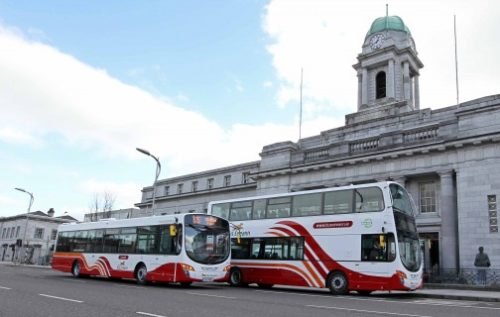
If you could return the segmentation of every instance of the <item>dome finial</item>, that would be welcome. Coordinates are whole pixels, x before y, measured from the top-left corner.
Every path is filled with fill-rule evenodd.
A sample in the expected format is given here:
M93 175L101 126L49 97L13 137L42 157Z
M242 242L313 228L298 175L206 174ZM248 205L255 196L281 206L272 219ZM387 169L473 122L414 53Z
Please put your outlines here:
M386 30L388 27L388 5L386 2Z

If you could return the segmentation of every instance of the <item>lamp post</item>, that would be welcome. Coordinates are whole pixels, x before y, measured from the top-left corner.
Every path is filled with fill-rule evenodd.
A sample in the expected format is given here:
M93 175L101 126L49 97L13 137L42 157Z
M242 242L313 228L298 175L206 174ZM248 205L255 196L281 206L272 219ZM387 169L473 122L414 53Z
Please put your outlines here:
M151 157L155 160L157 164L156 169L155 179L153 185L153 189L152 206L152 210L154 214L155 201L156 193L156 184L161 171L161 165L159 161L159 158L153 155L148 151L144 149L138 148L136 148L137 151Z
M30 211L30 209L33 203L34 199L34 197L32 193L25 190L26 189L18 188L14 188L14 189L28 194L29 196L30 194L30 200L28 210L29 213Z
M26 253L26 247L25 245L27 232L28 230L29 212L34 200L34 197L32 193L25 190L26 189L18 188L14 188L14 189L28 194L29 196L30 194L30 200L26 216L26 221L25 226L22 243L22 246L24 250L24 253ZM19 259L18 259L20 264L21 263L21 259ZM21 252L18 252L18 257L19 258L19 253Z

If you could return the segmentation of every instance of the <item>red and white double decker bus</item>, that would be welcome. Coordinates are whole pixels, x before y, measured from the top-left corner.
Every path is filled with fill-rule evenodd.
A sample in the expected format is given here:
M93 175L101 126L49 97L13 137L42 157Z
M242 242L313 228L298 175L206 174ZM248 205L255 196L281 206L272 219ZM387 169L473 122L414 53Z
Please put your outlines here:
M65 272L70 272L76 277L90 275L117 278L127 278L136 279L138 283L143 284L149 281L177 282L187 286L193 282L214 281L227 281L230 264L230 232L228 220L204 214L176 214L119 220L105 219L97 222L66 224L59 226L55 252L53 255L52 268Z
M213 202L209 204L209 214L229 219L232 227L232 257L229 284L236 286L256 283L261 287L270 287L276 284L315 287L319 288L328 287L333 294L344 294L350 291L366 294L376 290L413 290L422 287L423 262L415 223L413 202L405 189L393 181L323 189Z

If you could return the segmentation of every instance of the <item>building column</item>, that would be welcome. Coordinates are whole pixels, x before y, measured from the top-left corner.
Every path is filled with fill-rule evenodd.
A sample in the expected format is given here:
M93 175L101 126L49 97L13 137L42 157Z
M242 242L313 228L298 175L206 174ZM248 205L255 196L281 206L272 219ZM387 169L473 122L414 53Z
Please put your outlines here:
M440 172L439 172L441 183L440 208L441 224L441 250L445 250L445 252L441 252L442 256L442 269L452 269L456 270L458 267L458 218L456 200L456 189L453 176L453 170L449 170Z
M414 102L415 110L419 110L420 109L420 105L419 88L419 75L415 75L414 78L414 91L415 97Z
M410 77L409 66L409 62L404 62L403 65L403 75L404 95L404 100L410 101L411 100L410 91Z
M358 111L360 110L362 103L362 74L358 73L357 78L358 76L358 103L357 101L358 106L357 107Z
M361 101L362 105L367 105L368 103L368 72L366 68L364 68L362 72L362 92Z
M390 98L395 98L395 84L394 86L395 79L395 75L394 60L392 59L389 60L388 69L388 74L387 79L388 77L387 90L387 97Z

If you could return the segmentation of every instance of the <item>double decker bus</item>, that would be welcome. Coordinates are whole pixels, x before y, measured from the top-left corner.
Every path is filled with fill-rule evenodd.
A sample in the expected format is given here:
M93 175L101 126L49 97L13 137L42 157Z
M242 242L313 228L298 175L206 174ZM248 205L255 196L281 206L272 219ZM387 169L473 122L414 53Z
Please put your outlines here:
M232 256L229 283L235 287L254 283L263 288L271 287L275 284L327 288L334 294L345 294L353 290L365 296L376 290L414 290L422 287L423 263L415 221L413 202L406 190L395 182L375 183L246 198L211 202L207 213L228 219L232 228Z
M230 264L230 231L228 221L219 217L202 214L175 214L122 220L106 219L97 222L66 224L59 225L55 251L52 262L53 269L71 273L76 277L91 275L95 276L136 279L140 285L150 281L175 282L187 286L194 282L227 281Z

